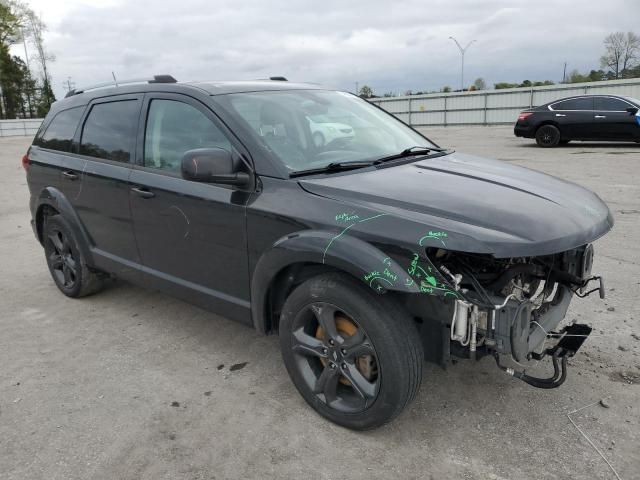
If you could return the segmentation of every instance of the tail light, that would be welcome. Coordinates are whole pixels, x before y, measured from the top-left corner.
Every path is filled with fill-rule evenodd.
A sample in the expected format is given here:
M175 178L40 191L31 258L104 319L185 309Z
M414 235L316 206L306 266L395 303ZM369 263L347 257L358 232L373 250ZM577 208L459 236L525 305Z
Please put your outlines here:
M29 168L30 162L30 160L27 152L22 158L22 166L26 172Z
M518 117L518 121L523 121L525 120L532 115L533 115L533 112L521 112Z

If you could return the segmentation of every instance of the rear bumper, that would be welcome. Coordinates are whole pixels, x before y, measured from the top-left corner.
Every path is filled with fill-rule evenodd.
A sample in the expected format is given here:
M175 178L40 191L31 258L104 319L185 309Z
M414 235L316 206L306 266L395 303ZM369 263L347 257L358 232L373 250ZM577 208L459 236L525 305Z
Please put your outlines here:
M517 123L514 127L514 134L516 137L533 138L534 138L535 134L535 132L531 125L522 125Z

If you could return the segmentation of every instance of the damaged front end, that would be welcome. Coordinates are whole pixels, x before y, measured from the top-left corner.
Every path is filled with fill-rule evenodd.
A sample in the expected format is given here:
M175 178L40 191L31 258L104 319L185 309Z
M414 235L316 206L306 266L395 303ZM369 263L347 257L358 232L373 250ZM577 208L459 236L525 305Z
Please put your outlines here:
M410 305L412 312L427 307L428 319L421 319L424 339L440 358L431 358L444 364L451 356L475 359L491 354L502 370L536 387L553 388L562 384L566 377L567 358L574 355L592 330L587 325L573 324L558 332L554 331L565 316L573 296L583 297L596 292L604 299L604 287L602 277L592 276L593 246L589 244L561 253L536 257L496 258L490 255L456 252L433 248L427 249L425 254L433 269L438 271L456 293L455 299L445 297L424 299L427 305ZM522 371L502 366L501 358L509 356L518 364L533 359L539 360L549 355L553 364L554 374L548 378L531 377ZM439 337L439 348L435 349L435 337Z

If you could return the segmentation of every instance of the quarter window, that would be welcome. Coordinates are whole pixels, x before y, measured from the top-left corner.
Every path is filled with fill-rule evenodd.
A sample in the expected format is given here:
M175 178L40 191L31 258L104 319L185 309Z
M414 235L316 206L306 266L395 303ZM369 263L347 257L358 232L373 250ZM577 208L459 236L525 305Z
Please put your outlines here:
M562 101L555 103L551 106L553 110L563 110L582 111L593 110L593 97L583 97L581 98L575 98Z
M120 162L129 162L135 143L138 115L138 100L126 100L95 104L92 108L84 124L79 153L90 156Z
M181 168L181 160L184 153L192 149L216 147L231 151L231 144L222 131L205 115L195 107L179 101L161 99L151 100L148 113L145 136L144 157L144 166L175 172L179 172Z
M71 151L72 141L80 119L83 113L84 107L77 107L59 112L53 119L42 136L34 143L43 148L67 152Z
M595 100L595 109L602 111L624 111L631 106L627 103L618 99L609 97L597 97Z

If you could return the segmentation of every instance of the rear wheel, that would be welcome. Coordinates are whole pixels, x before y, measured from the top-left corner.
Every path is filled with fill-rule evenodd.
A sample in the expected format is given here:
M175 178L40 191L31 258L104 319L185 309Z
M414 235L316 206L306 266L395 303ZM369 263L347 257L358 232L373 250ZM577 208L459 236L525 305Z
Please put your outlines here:
M285 303L279 326L280 342L285 365L296 387L307 402L319 413L335 423L354 429L366 429L378 427L397 416L417 393L421 381L423 356L422 346L412 319L389 295L378 295L352 278L341 274L324 274L306 281L294 290Z
M555 147L559 144L561 137L560 131L556 126L552 125L543 125L537 129L536 134L536 141L539 146L545 148Z
M97 292L102 286L102 281L97 273L90 271L78 246L78 241L68 223L61 215L56 215L46 218L44 232L44 247L47 264L55 284L61 292L70 297L82 297Z

